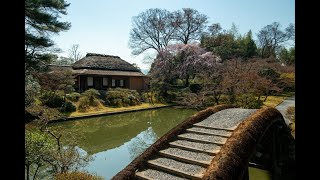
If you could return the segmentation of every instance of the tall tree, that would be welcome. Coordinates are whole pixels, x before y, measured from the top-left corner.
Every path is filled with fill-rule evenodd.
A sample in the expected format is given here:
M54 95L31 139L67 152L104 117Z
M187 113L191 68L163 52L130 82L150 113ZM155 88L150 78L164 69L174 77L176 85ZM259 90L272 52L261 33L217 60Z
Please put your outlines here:
M192 41L193 40L200 40L201 36L203 32L206 27L206 25L208 17L204 14L200 14L197 10L189 8L183 8L182 11L180 10L173 12L176 19L177 25L177 31L175 39L181 42L181 43L188 44L188 42Z
M208 32L210 35L211 36L215 36L219 34L221 32L222 28L220 24L218 23L213 23L212 25L208 26Z
M173 17L172 13L166 10L157 8L155 9L149 9L132 18L132 23L133 27L130 33L129 46L133 51L132 52L133 55L138 55L150 49L154 49L159 53L167 46L168 46L170 41L172 41L175 31L176 33L177 23Z
M53 48L54 42L49 38L53 34L57 34L62 31L68 30L71 26L71 24L67 22L59 22L60 15L66 15L67 13L66 9L70 4L63 0L25 0L25 67L27 71L38 70L52 60L51 57L50 52L57 50Z
M231 27L228 31L228 33L232 35L234 38L238 38L240 35L238 31L238 28L234 22L233 21Z
M69 58L73 60L73 61L72 63L77 61L83 57L83 56L79 49L79 44L73 44L68 51L69 51Z
M262 28L257 35L258 39L258 44L261 49L261 57L265 58L269 57L275 53L284 43L290 40L293 40L295 35L295 28L293 24L290 24L283 32L280 28L280 23L276 22L273 22L273 23Z
M219 34L215 36L203 36L201 40L201 47L205 48L205 49L214 53L220 56L222 60L232 59L233 58L239 57L241 55L241 51L239 45L239 44L234 37L235 36L227 32L219 33Z
M250 29L249 31L241 41L240 46L241 49L242 47L243 55L241 55L245 58L251 58L256 55L257 55L257 47L253 39L252 38L252 33Z

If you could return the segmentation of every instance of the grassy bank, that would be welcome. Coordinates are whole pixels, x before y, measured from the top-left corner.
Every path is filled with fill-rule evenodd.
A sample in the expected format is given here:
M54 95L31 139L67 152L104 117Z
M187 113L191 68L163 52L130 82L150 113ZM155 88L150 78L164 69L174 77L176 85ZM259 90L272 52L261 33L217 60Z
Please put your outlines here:
M88 115L103 113L112 112L124 111L131 110L143 109L147 108L158 107L165 106L165 104L159 104L161 103L155 104L153 104L153 105L149 103L142 103L142 104L134 106L123 107L117 108L110 107L106 107L102 105L97 107L91 107L85 112L79 112L78 110L75 112L71 113L69 117L74 117Z

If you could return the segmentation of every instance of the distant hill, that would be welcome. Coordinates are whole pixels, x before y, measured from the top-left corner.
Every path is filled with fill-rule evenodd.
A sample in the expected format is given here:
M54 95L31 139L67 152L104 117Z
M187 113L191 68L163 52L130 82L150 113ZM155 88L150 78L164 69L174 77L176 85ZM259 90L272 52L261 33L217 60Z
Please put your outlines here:
M141 72L146 75L148 74L149 70L150 69L141 69Z

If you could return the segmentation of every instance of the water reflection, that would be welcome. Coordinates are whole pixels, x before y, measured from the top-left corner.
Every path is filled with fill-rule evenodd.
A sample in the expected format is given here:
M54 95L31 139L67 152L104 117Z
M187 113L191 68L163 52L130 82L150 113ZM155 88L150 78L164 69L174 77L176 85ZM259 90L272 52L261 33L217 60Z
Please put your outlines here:
M135 137L136 138L131 139L127 146L128 150L129 151L131 160L133 160L138 156L146 149L155 142L158 138L158 137L154 131L153 131L152 127L148 127L148 129L142 132Z
M183 120L196 112L195 110L170 108L163 108L163 109L144 111L108 116L92 118L74 121L52 124L50 128L63 134L63 141L67 142L73 142L77 141L78 147L90 154L94 160L87 165L84 169L88 171L109 179L126 166L135 158L160 137Z

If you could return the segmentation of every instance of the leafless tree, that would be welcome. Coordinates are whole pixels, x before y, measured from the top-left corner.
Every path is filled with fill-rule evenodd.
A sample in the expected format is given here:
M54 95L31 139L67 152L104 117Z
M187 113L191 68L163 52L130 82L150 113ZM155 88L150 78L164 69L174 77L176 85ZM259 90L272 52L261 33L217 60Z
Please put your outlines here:
M194 40L199 40L201 37L201 35L206 27L206 25L208 17L204 14L200 14L197 10L189 8L183 8L182 11L180 10L173 12L174 15L176 19L177 25L177 31L175 39L181 42L181 43L188 44L189 41Z
M133 27L130 33L129 46L133 50L132 53L134 55L138 55L150 49L154 49L159 53L163 49L173 40L173 35L176 29L176 24L175 20L170 12L166 10L157 8L155 9L149 9L144 12L140 13L138 16L134 16L132 20Z
M69 53L69 58L73 59L74 63L75 62L82 58L83 56L81 52L79 50L79 44L73 44L69 50L68 49Z
M280 23L276 22L273 22L273 23L262 28L257 35L258 41L258 45L260 46L261 50L261 57L265 58L270 56L275 53L276 50L284 43L290 40L294 40L295 34L295 28L293 24L290 24L285 30L285 31L280 30Z

